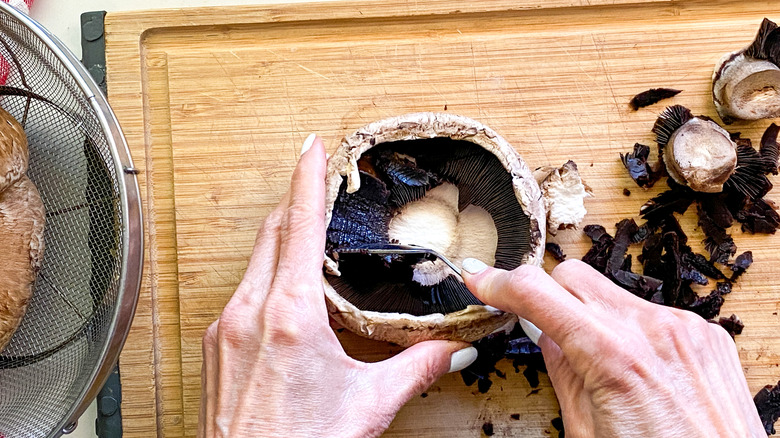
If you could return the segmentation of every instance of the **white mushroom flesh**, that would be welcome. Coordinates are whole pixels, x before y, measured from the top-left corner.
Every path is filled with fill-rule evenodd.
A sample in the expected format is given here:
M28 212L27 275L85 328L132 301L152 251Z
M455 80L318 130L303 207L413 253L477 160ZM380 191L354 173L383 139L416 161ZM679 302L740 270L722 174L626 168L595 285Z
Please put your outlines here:
M560 168L553 168L547 167L538 169L534 173L535 178L539 181L547 213L547 229L550 234L556 235L559 230L578 227L584 218L587 212L584 205L584 198L592 196L590 188L584 184L573 161L569 161Z
M489 265L495 264L495 254L498 243L498 234L492 218L488 212L481 207L469 205L462 211L458 210L458 188L450 183L444 183L439 186L429 190L423 198L406 204L397 215L392 218L389 225L388 233L390 240L403 244L417 245L435 250L459 266L466 257L478 258ZM440 282L453 273L449 267L439 260L433 261L418 262L414 267L413 280L424 286L430 286Z

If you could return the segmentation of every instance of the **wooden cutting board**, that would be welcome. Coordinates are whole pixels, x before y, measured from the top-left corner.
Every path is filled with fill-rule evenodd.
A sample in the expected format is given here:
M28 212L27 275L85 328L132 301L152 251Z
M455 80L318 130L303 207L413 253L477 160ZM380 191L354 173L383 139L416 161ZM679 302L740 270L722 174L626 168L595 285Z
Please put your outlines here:
M640 205L665 185L646 192L633 184L619 162L618 153L630 150L635 141L652 145L651 127L662 105L631 112L626 104L632 95L651 87L667 86L685 90L671 102L685 104L695 112L715 116L710 97L711 69L722 54L750 43L764 15L780 12L780 2L569 0L500 0L489 2L386 0L376 2L330 3L112 13L106 17L109 97L127 137L139 174L145 210L146 248L144 280L136 317L121 359L124 431L130 437L195 435L200 391L201 337L207 325L216 319L242 276L258 226L286 190L302 141L311 131L321 134L331 152L344 135L371 121L408 112L445 111L472 117L494 128L512 143L532 167L575 160L594 192L586 222L610 225L625 217L636 217ZM508 379L499 379L486 395L464 385L459 375L447 375L400 411L387 436L478 436L485 421L494 423L495 436L556 436L549 421L559 414L554 394L545 376L537 394L508 363L500 364ZM723 314L737 313L747 325L737 344L752 392L780 378L780 282L777 278L780 236L747 236L733 230L740 250L753 249L755 263L727 300ZM348 352L363 360L379 360L399 350L342 332L340 336ZM577 232L561 242L569 257L582 257L589 245ZM769 122L733 125L756 142ZM694 243L702 240L690 213L682 220Z

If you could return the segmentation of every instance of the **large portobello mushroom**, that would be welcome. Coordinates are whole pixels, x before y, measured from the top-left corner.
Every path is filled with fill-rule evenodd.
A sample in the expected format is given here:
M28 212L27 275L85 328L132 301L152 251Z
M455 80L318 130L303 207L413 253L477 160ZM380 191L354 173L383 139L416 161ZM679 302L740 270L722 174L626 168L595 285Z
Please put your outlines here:
M341 253L338 249L375 247L393 243L418 245L433 249L459 265L468 257L475 257L499 268L513 269L521 264L541 265L544 248L545 211L540 190L529 169L511 145L490 128L465 117L439 113L414 113L371 123L345 138L328 163L326 203L328 229L323 282L330 315L341 325L360 335L405 346L431 339L474 341L515 320L515 316L484 305L471 294L456 274L441 261L417 256L383 256Z

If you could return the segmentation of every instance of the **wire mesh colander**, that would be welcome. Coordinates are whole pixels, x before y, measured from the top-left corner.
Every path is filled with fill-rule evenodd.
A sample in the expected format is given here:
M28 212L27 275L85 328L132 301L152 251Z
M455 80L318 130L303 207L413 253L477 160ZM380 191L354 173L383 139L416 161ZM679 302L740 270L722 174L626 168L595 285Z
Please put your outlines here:
M26 315L7 348L0 355L0 435L7 438L55 436L82 413L104 382L116 361L130 325L139 289L142 258L142 234L138 188L126 144L114 116L97 86L75 57L55 38L28 17L0 2L0 54L6 62L0 62L0 77L5 69L9 74L6 84L0 87L0 105L20 121L28 137L30 157L29 176L37 186L46 209L45 248L44 259Z

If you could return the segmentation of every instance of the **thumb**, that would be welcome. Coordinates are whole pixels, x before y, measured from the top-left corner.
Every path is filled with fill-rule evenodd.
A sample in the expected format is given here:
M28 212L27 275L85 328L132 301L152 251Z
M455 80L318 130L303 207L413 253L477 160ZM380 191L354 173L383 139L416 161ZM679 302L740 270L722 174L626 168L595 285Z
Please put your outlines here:
M393 357L373 365L376 381L382 394L392 401L392 405L400 407L413 397L421 393L431 385L440 377L449 372L459 371L471 364L477 357L477 350L465 342L443 341L435 340L418 343Z

